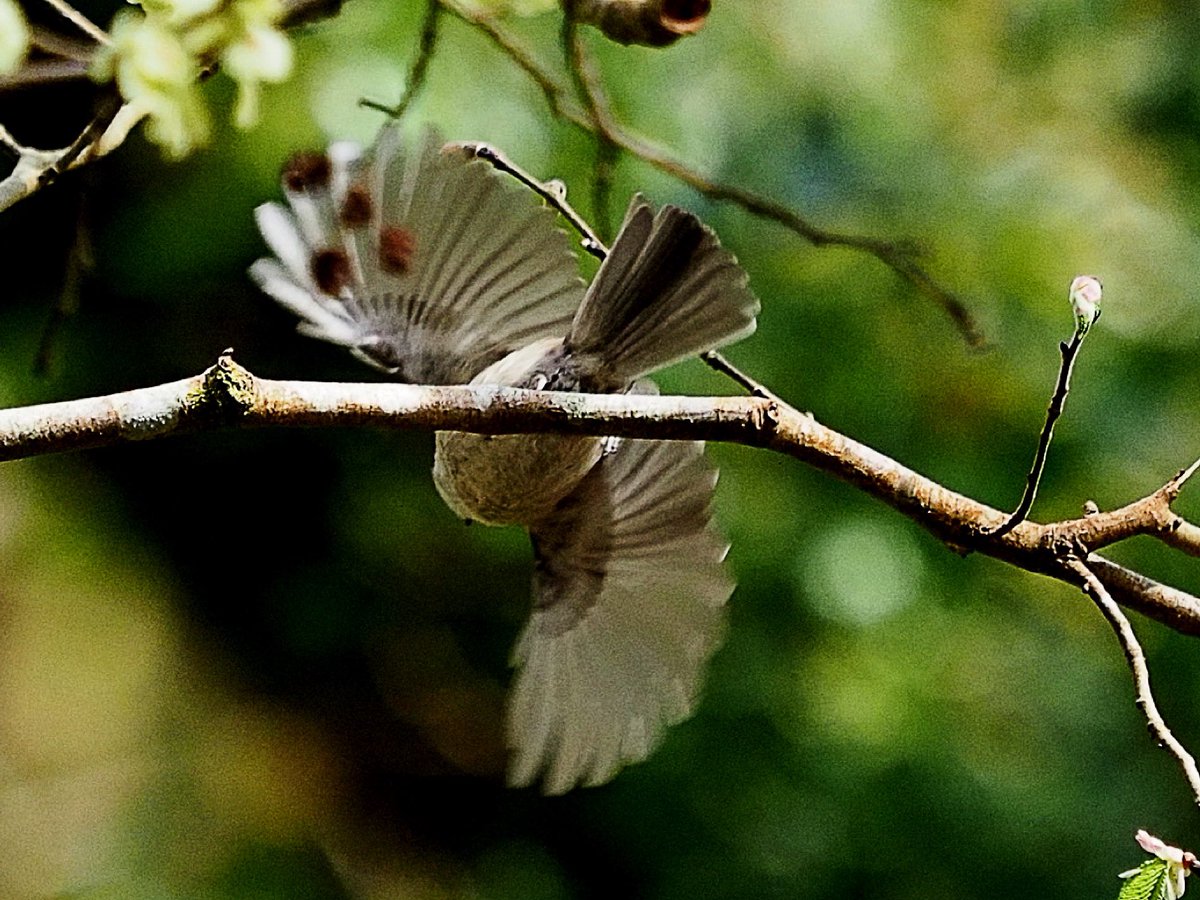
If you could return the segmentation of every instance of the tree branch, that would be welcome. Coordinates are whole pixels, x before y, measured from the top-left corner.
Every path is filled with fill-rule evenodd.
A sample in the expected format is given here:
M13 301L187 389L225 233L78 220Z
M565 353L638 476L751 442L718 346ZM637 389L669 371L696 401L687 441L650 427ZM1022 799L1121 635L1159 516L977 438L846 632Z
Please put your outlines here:
M1200 805L1200 774L1194 758L1171 732L1158 709L1151 689L1149 673L1144 654L1130 623L1098 578L1080 558L1073 556L1065 559L1064 566L1077 576L1079 586L1095 603L1117 636L1134 679L1136 704L1145 716L1150 732L1160 746L1167 750L1178 760L1192 789L1194 802Z
M948 489L872 449L777 401L751 397L695 397L558 393L489 387L321 383L259 379L225 356L204 374L173 383L106 396L0 411L0 461L231 427L375 427L406 430L456 430L488 434L556 432L661 439L725 441L783 453L831 474L877 498L957 550L980 552L1026 570L1077 584L1077 576L1063 564L1085 539L1101 546L1134 534L1149 533L1163 506L1169 504L1177 478L1151 496L1119 510L1045 525L1025 521L1003 536L990 536L985 532L1005 519L1004 513ZM1200 599L1090 554L1088 561L1098 580L1122 603L1183 633L1200 636Z
M110 152L122 143L132 127L146 115L146 109L136 104L122 103L114 86L102 92L97 101L97 110L93 118L70 146L55 150L43 150L22 145L0 124L0 143L18 155L18 159L11 173L0 181L0 213L54 180L69 169L75 168Z
M816 247L840 246L870 254L891 268L946 312L971 347L985 346L985 339L964 303L952 292L943 286L917 262L918 253L911 242L887 240L826 230L813 224L788 207L740 188L709 179L656 146L653 142L623 126L599 107L592 109L600 117L596 120L572 101L568 93L508 31L490 17L477 13L456 0L440 0L444 8L485 35L538 85L545 97L552 114L584 130L599 133L616 146L714 200L732 202L753 215L779 223Z
M62 16L98 43L104 45L112 44L108 34L80 12L64 0L47 0L45 1Z
M619 148L609 132L609 125L613 120L600 80L577 26L575 0L564 0L561 39L564 57L578 96L591 123L596 143L596 157L593 180L592 208L599 233L609 239L613 234L610 215L610 204L615 164L619 155Z

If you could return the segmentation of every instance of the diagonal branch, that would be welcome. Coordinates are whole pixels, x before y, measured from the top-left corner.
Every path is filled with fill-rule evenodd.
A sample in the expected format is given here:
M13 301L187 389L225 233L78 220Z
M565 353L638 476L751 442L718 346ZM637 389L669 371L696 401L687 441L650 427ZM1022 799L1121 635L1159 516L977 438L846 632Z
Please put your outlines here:
M492 18L472 10L457 0L440 0L444 8L485 35L535 82L545 96L552 114L586 131L599 132L617 147L712 199L734 203L753 215L776 222L817 247L840 246L870 254L891 268L947 313L970 346L978 348L985 345L985 339L964 303L952 292L943 286L918 263L916 250L910 242L887 240L838 232L818 227L790 208L749 191L708 178L618 122L600 106L591 111L600 115L596 121L570 98L569 94L520 42Z
M45 1L62 16L98 43L104 45L112 44L108 34L79 11L64 0L47 0Z
M1081 559L1073 555L1064 561L1065 568L1076 576L1078 585L1095 603L1117 636L1134 679L1136 704L1145 716L1150 732L1158 744L1172 754L1179 762L1192 789L1194 801L1200 806L1200 773L1194 758L1171 732L1158 709L1151 689L1149 672L1143 651L1129 621L1098 578Z
M500 150L487 144L466 142L457 145L492 165L496 169L513 177L539 195L574 227L582 237L581 247L602 261L608 254L608 249L600 238L581 215L567 202L565 189L559 183L541 181L514 163ZM780 398L763 385L735 366L719 351L711 350L701 354L700 358L713 369L724 374L753 395L783 404Z

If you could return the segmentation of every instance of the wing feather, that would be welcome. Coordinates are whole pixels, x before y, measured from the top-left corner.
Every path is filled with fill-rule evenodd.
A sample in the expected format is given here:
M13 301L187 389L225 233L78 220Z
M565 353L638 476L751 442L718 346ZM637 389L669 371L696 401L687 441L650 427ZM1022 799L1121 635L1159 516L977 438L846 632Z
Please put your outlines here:
M534 582L534 611L513 653L519 671L511 694L508 733L513 755L509 781L520 786L531 783L541 775L547 793L562 793L576 784L603 784L624 764L645 758L657 744L668 726L691 714L707 660L719 642L724 623L723 606L734 588L722 565L728 547L712 526L711 501L716 475L704 460L702 443L626 440L602 460L550 518L531 529L537 560Z
M428 383L462 383L512 350L538 339L565 335L584 292L570 238L558 227L556 214L519 187L505 182L485 162L446 148L431 134L410 153L396 128L388 126L365 154L343 143L332 146L323 177L285 181L286 206L267 203L256 212L260 228L279 263L259 259L250 271L263 290L300 317L305 333L349 347L367 361L406 380ZM315 274L320 254L326 254L327 276Z

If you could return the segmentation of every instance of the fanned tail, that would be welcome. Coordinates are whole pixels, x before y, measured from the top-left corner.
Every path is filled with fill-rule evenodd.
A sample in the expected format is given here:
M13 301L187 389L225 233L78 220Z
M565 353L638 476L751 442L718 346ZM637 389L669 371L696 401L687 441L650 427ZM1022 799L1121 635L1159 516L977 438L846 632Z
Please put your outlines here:
M604 375L611 377L610 389L620 389L640 377L683 359L727 344L753 333L760 304L747 285L747 276L732 254L720 246L715 234L690 213L675 206L664 206L655 214L640 194L633 199L615 244L600 269L576 315L566 343L572 353L597 358Z

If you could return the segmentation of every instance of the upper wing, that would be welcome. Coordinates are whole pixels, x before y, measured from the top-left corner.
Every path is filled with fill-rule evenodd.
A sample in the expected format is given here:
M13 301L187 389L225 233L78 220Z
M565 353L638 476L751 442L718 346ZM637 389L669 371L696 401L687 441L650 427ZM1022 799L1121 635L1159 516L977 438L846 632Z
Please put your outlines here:
M625 440L601 460L552 517L531 529L536 556L533 614L513 654L520 669L510 698L508 740L514 751L509 780L516 785L530 784L541 773L547 793L562 793L578 783L593 785L608 781L623 764L647 757L667 727L691 714L706 661L717 646L724 627L723 606L734 588L722 565L728 546L712 527L711 500L717 473L705 462L702 443Z
M292 159L283 177L287 206L269 202L256 211L259 227L276 257L257 260L250 272L263 290L301 317L303 332L350 348L367 361L413 383L460 383L512 350L539 338L564 336L584 291L568 236L556 226L556 214L520 188L504 183L488 164L459 149L445 148L430 134L416 152L406 152L397 127L388 126L365 155L349 144L333 144L327 154L305 154Z

